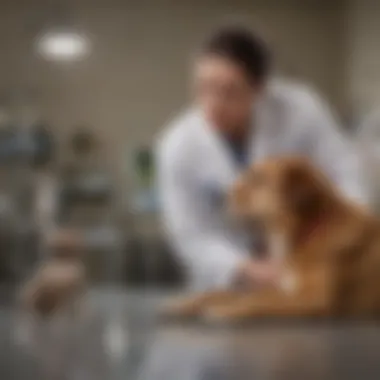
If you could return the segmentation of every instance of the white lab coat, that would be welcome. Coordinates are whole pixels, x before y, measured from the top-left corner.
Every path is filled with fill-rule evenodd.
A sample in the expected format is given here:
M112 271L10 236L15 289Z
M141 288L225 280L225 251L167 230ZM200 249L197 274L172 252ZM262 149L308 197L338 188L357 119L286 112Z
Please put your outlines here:
M180 260L185 266L192 286L200 290L229 286L234 276L235 271L242 259L249 254L243 238L228 218L220 195L226 193L240 171L231 154L215 131L206 122L199 110L192 109L173 122L164 132L157 143L158 183L162 209L163 222ZM255 108L250 146L250 160L254 162L267 156L293 154L307 156L327 174L348 196L366 204L366 190L361 175L361 161L353 146L340 132L329 109L315 93L304 85L277 81L270 84Z
M372 207L371 208L376 214L380 215L380 143L380 114L378 110L369 114L362 123L359 123L356 133L354 137L354 141L357 145L358 150L363 158L365 173L368 179L369 195L369 199Z

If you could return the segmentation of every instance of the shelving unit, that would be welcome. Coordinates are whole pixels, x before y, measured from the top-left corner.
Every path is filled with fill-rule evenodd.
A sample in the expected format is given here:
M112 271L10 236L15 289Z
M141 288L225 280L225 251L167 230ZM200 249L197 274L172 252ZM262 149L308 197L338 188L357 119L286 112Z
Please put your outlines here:
M97 283L118 283L123 281L124 276L123 269L125 258L125 243L127 232L122 230L118 218L118 211L115 200L115 185L103 166L99 163L98 154L92 135L85 131L80 131L72 139L73 159L64 165L61 176L60 208L58 225L64 228L74 229L82 233L85 254L90 280Z

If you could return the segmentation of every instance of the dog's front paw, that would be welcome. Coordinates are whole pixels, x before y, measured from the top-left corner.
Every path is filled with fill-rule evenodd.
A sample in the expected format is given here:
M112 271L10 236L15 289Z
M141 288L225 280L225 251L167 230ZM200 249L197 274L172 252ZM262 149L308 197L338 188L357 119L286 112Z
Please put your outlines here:
M245 323L251 321L258 313L257 305L252 303L252 301L248 302L238 302L233 304L208 307L202 311L202 319L206 322L214 324L236 324Z
M177 319L178 318L182 319L187 318L192 318L196 317L199 313L199 309L195 303L184 299L174 299L170 300L162 305L159 309L159 315L164 318L172 319L173 318Z
M202 321L207 323L208 324L218 325L229 324L231 323L231 318L225 311L218 308L210 308L208 309L203 311L203 312L201 316Z
M218 306L213 307L206 308L202 313L202 320L208 323L215 324L234 324L240 322L245 319L243 315L237 312L237 311L230 307Z

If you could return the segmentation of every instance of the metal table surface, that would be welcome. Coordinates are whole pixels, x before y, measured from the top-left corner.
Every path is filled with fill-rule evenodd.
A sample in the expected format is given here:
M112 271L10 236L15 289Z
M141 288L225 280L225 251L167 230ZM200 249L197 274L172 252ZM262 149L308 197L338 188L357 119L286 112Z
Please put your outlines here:
M207 326L191 323L185 325L158 322L154 312L163 295L146 291L133 292L121 289L103 289L93 291L90 298L90 312L77 321L63 320L26 327L11 307L4 302L0 309L0 380L129 380L243 380L247 379L284 380L322 379L326 380L353 379L380 379L380 328L374 324L319 324L259 323L238 327Z

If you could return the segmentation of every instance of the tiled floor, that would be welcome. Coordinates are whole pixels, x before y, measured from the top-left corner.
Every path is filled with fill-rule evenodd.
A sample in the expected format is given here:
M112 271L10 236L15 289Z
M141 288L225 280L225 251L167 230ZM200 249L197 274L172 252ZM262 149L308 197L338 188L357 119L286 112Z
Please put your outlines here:
M243 380L254 379L263 380L376 379L380 379L380 327L373 325L354 325L326 326L264 323L236 328L226 328L195 325L156 324L154 310L161 297L147 292L129 292L113 289L104 290L93 293L91 298L92 312L80 321L60 320L50 324L26 326L24 321L20 322L11 307L4 305L0 310L0 380L7 380L196 380Z

